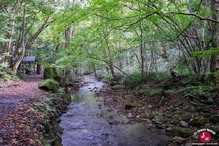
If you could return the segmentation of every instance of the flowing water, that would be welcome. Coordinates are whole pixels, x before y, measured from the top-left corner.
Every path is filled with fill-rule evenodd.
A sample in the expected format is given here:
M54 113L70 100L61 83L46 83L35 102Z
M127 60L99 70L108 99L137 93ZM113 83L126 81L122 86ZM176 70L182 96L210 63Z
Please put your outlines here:
M63 146L164 146L168 144L168 137L164 136L160 136L155 134L147 129L147 127L142 124L125 124L128 120L125 116L117 113L116 110L110 109L104 106L103 98L97 96L90 90L97 90L101 88L104 84L102 82L96 81L94 78L88 77L83 78L84 83L77 93L72 94L72 101L68 108L67 112L61 116L61 122L60 124L64 131L62 135L62 142Z

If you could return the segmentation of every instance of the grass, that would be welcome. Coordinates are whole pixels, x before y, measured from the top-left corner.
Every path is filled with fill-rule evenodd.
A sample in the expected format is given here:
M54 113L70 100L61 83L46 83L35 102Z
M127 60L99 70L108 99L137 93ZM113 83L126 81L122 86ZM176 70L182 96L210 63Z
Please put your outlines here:
M162 95L162 93L163 89L152 89L148 90L148 93L150 97L153 97Z

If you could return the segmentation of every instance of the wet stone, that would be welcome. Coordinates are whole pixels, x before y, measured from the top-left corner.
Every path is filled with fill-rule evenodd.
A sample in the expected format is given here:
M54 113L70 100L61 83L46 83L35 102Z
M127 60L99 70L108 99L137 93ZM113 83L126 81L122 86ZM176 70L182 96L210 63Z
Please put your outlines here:
M180 125L183 127L187 127L188 125L188 123L184 121L180 121Z

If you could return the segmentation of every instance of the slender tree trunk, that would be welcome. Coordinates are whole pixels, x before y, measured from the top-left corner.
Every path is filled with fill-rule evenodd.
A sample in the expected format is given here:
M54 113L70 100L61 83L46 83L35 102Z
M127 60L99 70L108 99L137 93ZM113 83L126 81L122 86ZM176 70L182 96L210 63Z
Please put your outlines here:
M140 51L141 65L141 80L145 79L144 78L144 64L145 66L144 59L144 55L143 50L144 52L143 48L144 50L143 45L143 32L142 25L140 22Z
M92 63L92 65L94 72L96 79L98 77L97 74L96 67L94 63Z
M23 17L22 32L22 39L21 37L22 43L22 47L21 52L17 60L13 63L12 70L12 71L16 73L17 71L17 69L21 62L24 56L26 51L25 44L25 33L26 19L26 0L24 2L24 8Z
M71 42L73 38L74 29L71 25L70 27L66 29L65 34L65 47L68 51L69 48L69 45ZM62 86L66 86L70 81L70 77L71 69L70 65L67 65L64 71L64 76L62 82ZM69 55L71 54L66 54Z
M213 74L212 77L212 81L219 83L219 78L218 74L219 70L219 54L215 54L211 56L210 65L210 70ZM212 48L214 49L219 48L219 24L217 23L212 23L212 34L213 38L212 43ZM219 0L217 3L215 0L211 0L211 8L213 13L212 17L214 17L212 18L219 21L219 14L218 12L219 8L219 3L218 5ZM217 72L217 76L216 74Z
M106 45L107 45L107 49L109 57L109 59L108 63L112 77L115 78L116 77L114 69L114 64L111 51L109 45L108 39L105 37Z

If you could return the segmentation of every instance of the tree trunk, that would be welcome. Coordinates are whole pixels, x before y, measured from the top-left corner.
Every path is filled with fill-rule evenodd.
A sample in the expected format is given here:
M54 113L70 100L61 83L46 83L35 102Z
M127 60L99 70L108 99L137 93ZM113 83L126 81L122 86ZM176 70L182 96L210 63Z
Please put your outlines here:
M33 44L34 43L36 39L45 28L49 25L48 20L49 20L49 16L47 17L42 25L32 37L28 40L26 44L25 45L24 39L25 41L25 33L26 17L26 7L25 5L25 10L24 10L25 12L23 20L22 31L22 50L20 53L18 50L20 49L18 48L17 47L17 52L19 53L14 53L19 56L17 58L16 60L15 60L13 64L12 69L13 72L17 72L17 69L20 64L22 60L25 55L26 50L30 49Z
M95 64L93 62L92 65L94 72L96 78L98 78L98 77Z
M108 38L105 37L106 45L107 45L107 49L109 57L108 66L109 64L110 71L113 78L117 78L116 77L114 69L114 65L111 51L109 45Z
M219 54L215 54L211 56L210 65L210 69L211 73L213 73L212 77L212 81L217 82L215 83L219 83L219 78L218 74L219 70ZM212 34L213 38L212 43L212 48L214 49L218 49L219 47L219 24L217 23L212 23ZM218 20L219 20L219 12L218 14L219 9L219 5L215 0L211 0L211 7L213 15L212 14L213 19Z
M24 1L24 8L23 17L22 32L22 39L21 37L22 45L22 49L19 55L17 60L13 63L12 70L12 71L16 73L17 71L17 69L23 59L24 56L26 51L25 44L25 33L26 19L26 1Z
M37 64L37 69L36 73L39 74L41 73L41 65L39 64Z
M143 45L143 34L142 23L140 23L140 51L141 65L141 80L145 79L144 78L144 69L145 71L144 67L145 63L144 62L144 55L143 50L144 52L143 48L144 50Z

